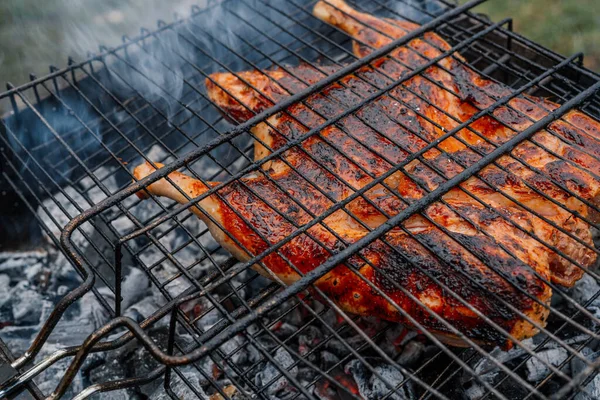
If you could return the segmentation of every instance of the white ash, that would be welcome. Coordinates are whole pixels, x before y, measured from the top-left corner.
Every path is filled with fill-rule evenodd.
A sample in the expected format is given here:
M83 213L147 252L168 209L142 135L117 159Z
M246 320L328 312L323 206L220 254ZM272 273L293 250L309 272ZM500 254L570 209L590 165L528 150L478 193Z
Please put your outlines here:
M531 338L521 341L520 346L516 346L508 351L503 351L497 347L490 352L488 357L478 359L473 369L476 376L488 382L488 383L492 382L500 370L496 363L505 364L513 360L524 356L527 352L522 348L532 349L535 347L533 340ZM466 380L474 379L469 373L465 372ZM493 358L496 362L492 361Z
M571 361L571 370L574 377L584 372L585 368L586 370L587 363L583 361L580 357L585 358L589 362L593 362L597 360L600 356L600 352L595 352L588 347L584 347L579 353L579 356L573 357Z
M196 399L209 400L209 397L198 384L199 380L198 376L199 376L198 372L192 367L183 367L178 369L186 379L191 382L194 389L193 390L186 384L182 381L178 374L172 372L170 388L178 399ZM169 400L173 398L165 392L164 387L160 386L149 398L151 400Z
M217 375L221 373L220 369L215 362L211 357L203 357L198 361L194 363L195 367L201 370L203 373L196 373L199 380L199 385L203 387L208 387L211 383L208 379L214 379Z
M88 292L83 296L79 302L80 319L78 320L84 325L91 325L96 329L107 323L110 319L110 315L106 309L98 302L94 293L92 292ZM112 303L114 302L114 294L109 289L104 287L99 289L101 296Z
M81 213L81 211L90 208L93 204L87 200L76 190L72 187L67 187L63 189L65 194L58 192L52 195L53 198L49 198L43 201L42 205L38 207L37 214L46 227L50 230L51 235L56 239L60 238L62 230L67 223L73 218ZM86 246L87 239L78 231L72 235L72 241L78 246ZM94 228L89 224L85 224L79 228L89 235L93 234ZM47 238L49 243L54 243L51 239Z
M397 338L402 337L402 339L398 345L403 345L412 340L417 336L418 336L417 332L408 329L402 325L398 324L391 327L386 331L385 336L388 342L393 342L397 340Z
M322 339L324 335L320 329L315 326L311 325L302 330L301 334L298 335L298 341L299 351L300 355L304 356L313 348L319 344Z
M231 384L225 376L237 377L231 363L242 369L255 363L262 363L254 378L257 385L266 385L271 380L275 381L266 389L271 399L283 399L293 391L290 384L275 366L267 362L261 353L239 335L221 346L224 355L230 354L241 345L241 349L231 356L230 364L225 366L207 357L195 364L212 380L215 370L224 369L218 377L221 386ZM330 368L363 343L363 338L355 334L342 335L350 347L334 338L321 345L322 338L330 334L329 330L316 324L303 328L290 345L292 349L322 368ZM128 261L124 266L123 303L124 314L139 322L158 309L166 300L150 281L147 275ZM52 290L63 294L74 287L80 280L64 257L46 253L36 257L23 257L20 261L12 259L4 263L4 277L14 284L12 276L20 276L18 280L33 281L37 290L37 276L49 269L59 276L66 275L68 284L52 285ZM108 315L91 293L78 302L66 323L61 322L51 337L52 343L80 344L88 334L108 320ZM417 366L426 356L429 347L417 333L398 326L391 326L377 343L391 357L405 367ZM354 360L346 363L345 373L354 380L364 399L379 398L392 390L358 361ZM282 340L296 333L311 316L301 305L286 315L282 323L273 328L273 333ZM116 369L114 360L106 360L102 367L91 369L92 381L80 380L74 387L87 386L92 383L110 380L110 374L132 374L126 369ZM378 373L394 386L404 379L403 375L377 358L369 359ZM186 234L180 227L168 233L160 240L170 252L185 243ZM202 252L196 244L188 245L174 255L184 266L191 265ZM168 279L180 270L169 262L163 261L152 272L160 281ZM475 365L476 372L484 379L493 382L499 370L489 363L482 362ZM216 309L201 317L197 324L200 329L206 330L224 318ZM506 353L496 349L492 353L500 362L509 363L522 357L526 352L517 348ZM357 323L371 335L390 324L362 317ZM300 363L291 371L304 385L315 377L315 372ZM482 386L470 379L462 383L466 396L475 399L485 393ZM164 256L162 252L152 246L141 252L143 264L150 266ZM181 307L187 313L202 312L213 306L205 297ZM250 298L261 290L268 281L260 278L237 293L245 298ZM184 276L166 286L172 296L187 289L192 285ZM575 288L581 293L580 301L592 296L597 286L585 280ZM215 267L207 260L189 270L196 279ZM295 359L287 352L275 351L273 355L279 364L290 366ZM532 379L537 379L548 372L531 361L526 368ZM417 395L409 384L390 397L396 399L413 398ZM14 327L10 336L33 337L37 328ZM331 328L339 325L337 314L329 310L320 316ZM208 379L196 371L194 383L197 390L210 387ZM194 234L203 226L194 216L182 223ZM271 338L263 335L257 339L265 348L272 351L278 343ZM248 271L237 276L230 284L237 288L255 273ZM217 300L231 291L230 286L212 291ZM541 352L546 352L549 358L562 351L550 344ZM49 381L48 388L57 383L55 377L61 375L59 369L52 371L56 376L42 375ZM111 303L115 296L106 288L100 287L101 295ZM296 300L291 300L281 305L276 312L282 312L292 306ZM213 257L218 263L229 256L218 251ZM309 301L315 312L323 311L323 304ZM149 356L142 350L136 363L140 363ZM578 343L588 338L583 335L569 339ZM165 327L169 318L163 318L155 327ZM549 361L556 365L565 358L561 357ZM531 340L523 342L530 348L536 344ZM183 383L177 382L175 388L183 390ZM258 333L258 327L254 326L248 331ZM146 208L149 212L157 211L155 206ZM137 241L132 241L131 246L140 246ZM22 267L29 262L34 263L28 268ZM160 396L159 389L151 396ZM29 343L23 339L23 349ZM211 239L207 239L203 244L209 245Z
M9 276L5 274L0 274L0 309L11 299L10 288L10 280L11 280Z
M48 286L47 278L49 271L49 253L41 251L21 253L4 253L0 259L0 273L2 278L0 282L0 288L3 292L0 296L0 309L9 309L13 324L19 326L36 325L44 310L50 306L50 302L42 294L40 288L44 289Z
M326 351L321 351L320 355L321 357L321 361L323 368L327 370L331 368L340 362L340 358L334 354L330 352L325 350Z
M560 365L568 356L567 350L557 344L553 339L527 361L523 376L521 377L535 384L545 378L551 371L543 362L555 366ZM512 364L527 355L526 351L519 347L524 346L532 351L546 336L542 333L532 339L528 339L521 342L521 346L517 346L509 351L502 351L496 347L489 355L510 369ZM600 291L600 286L597 281L586 273L566 294L579 304L584 304ZM478 378L492 384L506 375L488 358L480 357L473 367ZM462 380L465 390L465 395L472 399L479 399L487 390L474 378L464 371ZM574 348L578 348L579 345L590 338L585 333L566 338L563 338L564 342ZM572 315L576 310L559 296L555 296L553 306L563 309L567 308L566 315ZM595 299L587 308L596 318L600 318L600 299ZM577 371L571 371L566 367L561 370L566 374L576 375ZM586 347L584 351L597 358L598 354ZM585 320L591 321L590 317Z
M255 376L255 382L258 387L269 385L267 390L270 395L274 395L288 386L289 382L282 374L282 373L276 366L269 362L265 368ZM294 360L291 356L285 349L280 347L275 353L273 357L279 367L284 368L291 377L295 377L298 372L297 366L290 368L293 364ZM278 376L282 377L273 382Z
M582 391L575 396L573 400L595 400L600 398L600 375L595 375L593 379L585 386L585 392Z
M81 283L81 279L74 269L62 254L50 248L46 251L38 251L23 253L0 253L0 337L8 343L15 354L23 354L27 349L58 301ZM100 303L91 291L70 306L51 333L40 354L35 359L39 361L55 351L64 347L80 345L91 333L106 323L111 318L108 312ZM147 297L152 298L152 292L141 293L144 286L148 289L148 278L137 269L125 269L127 274L123 286L127 292L123 300L123 305L139 308L140 301ZM50 393L56 386L69 365L70 359L59 362L41 373L35 380L45 393ZM84 382L78 373L66 396L71 397L90 384ZM101 296L110 302L114 301L114 296L107 287L98 287Z
M585 304L595 295L600 291L600 286L596 280L588 274L585 274L568 293L578 304ZM596 319L600 319L600 296L594 300L585 308L588 310L594 315Z
M200 257L205 257L205 252L214 252L218 247L217 243L206 233L199 237L198 236L206 227L204 223L194 216L188 216L190 212L186 211L177 218L184 219L178 227L174 221L167 221L156 228L150 233L156 238L160 237L159 242L165 249L160 249L155 243L149 243L139 255L141 262L148 267L154 267L152 273L162 282L179 273L179 269L170 261L166 259L166 255L170 253L182 267L187 268L193 264L192 273L196 278L202 275L213 266L211 260L207 259L200 263L196 263ZM161 211L159 206L153 201L145 201L131 209L131 213L141 221L149 221L153 216L160 215ZM132 223L127 217L122 217L117 224L120 230L126 231L134 228ZM133 249L139 249L142 244L149 242L146 236L127 243ZM222 254L214 254L213 259L217 262L223 261L228 257ZM181 293L182 289L169 289L173 296ZM181 286L185 288L191 284L183 279ZM171 283L170 288L179 284Z
M389 399L402 400L415 398L410 384L404 386L400 388L396 389L405 378L398 369L386 364L373 365L373 373L363 363L358 360L351 360L345 367L345 372L353 377L358 387L359 392L362 398L366 400L373 400L382 398L389 395ZM372 363L374 360L366 360Z
M101 167L93 171L95 179L87 176L78 181L77 185L87 198L89 198L89 202L93 204L97 204L104 200L111 195L117 192L119 188L115 174L118 169L115 167ZM103 189L100 185L104 187Z
M546 364L548 364L556 367L567 359L568 355L567 350L561 347L560 348L550 349L536 353L535 357L530 358L526 363L527 371L527 379L532 382L537 382L546 377L551 372L549 368Z
M204 331L210 330L216 324L224 318L222 313L217 309L209 299L205 297L201 297L182 305L182 310L188 312L195 317L199 317L201 312L202 314L201 318L196 322L196 326ZM193 310L197 308L199 312L197 313ZM211 311L206 312L209 308Z
M468 399L475 400L482 399L485 394L487 390L484 386L477 383L474 383L469 385L465 385L465 392L464 390L465 395Z
M38 323L41 316L42 307L44 300L41 294L34 290L27 281L21 281L11 290L12 304L12 313L16 324L23 325L28 325Z
M5 274L12 278L18 277L22 276L24 270L33 270L39 267L37 265L45 265L49 262L50 254L48 251L42 250L33 250L35 251L19 252L0 252L0 274Z
M188 279L188 278L184 276L180 276L166 285L165 288L169 294L172 298L176 297L183 293L193 285ZM173 275L178 274L178 269L173 268L171 273L167 276L169 277ZM156 273L161 273L165 269L158 268Z
M422 358L425 351L425 345L419 341L413 340L405 345L401 354L396 360L398 363L404 366L416 366L417 364Z
M158 144L154 144L146 154L146 158L155 163L157 162L165 164L169 164L170 162L174 161L174 156L170 155L168 151L164 149L164 147ZM140 158L140 164L142 161Z
M297 326L293 325L288 322L282 322L282 323L278 325L276 329L276 333L278 336L282 336L286 337L292 335L292 334L297 332L298 328Z
M588 274L584 274L584 275L569 292L570 297L577 302L581 304L586 302L594 295L600 291L600 286L593 277Z
M585 387L585 391L577 394L574 399L577 400L591 400L600 398L600 375L595 375L592 379ZM572 376L574 377L585 372L587 365L580 357L573 357L570 364ZM592 362L597 361L600 357L600 352L595 352L591 349L585 346L579 353L580 356L588 360L588 362Z
M139 301L147 295L147 292L150 286L150 282L148 277L142 270L135 268L130 268L129 272L126 276L121 285L122 295L122 307L126 308Z
M126 307L123 315L132 319L137 322L141 322L157 311L161 307L156 301L155 296L144 296L141 300ZM167 321L163 319L163 320L157 322L154 326L160 326L164 324L166 325Z
M242 345L246 343L246 339L239 335L237 335L222 344L219 348L223 355L231 360L230 362L237 364L245 364L248 358L248 353L247 346ZM228 368L227 366L224 367Z
M258 350L256 346L252 345L248 345L250 346L247 346L247 358L248 362L254 364L262 361L264 358L263 354ZM259 340L260 344L265 342L263 340ZM269 345L272 345L272 342L270 342Z

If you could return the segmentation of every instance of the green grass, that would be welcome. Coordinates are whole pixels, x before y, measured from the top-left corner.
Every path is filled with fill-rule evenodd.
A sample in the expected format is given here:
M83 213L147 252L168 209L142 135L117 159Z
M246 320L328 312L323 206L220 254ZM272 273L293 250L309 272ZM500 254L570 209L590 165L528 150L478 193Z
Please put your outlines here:
M570 55L577 52L583 52L585 56L584 61L585 66L597 72L600 68L600 0L491 0L475 8L475 12L486 14L495 22L507 17L512 17L514 21L514 30L528 38L545 46L563 55ZM461 0L462 4L467 0Z

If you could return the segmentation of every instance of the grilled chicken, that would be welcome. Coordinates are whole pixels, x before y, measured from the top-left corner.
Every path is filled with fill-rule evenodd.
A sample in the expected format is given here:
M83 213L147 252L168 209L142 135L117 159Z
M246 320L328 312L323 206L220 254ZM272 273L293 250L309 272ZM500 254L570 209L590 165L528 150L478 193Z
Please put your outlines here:
M573 211L587 217L591 211L577 197L598 204L600 160L600 132L598 123L580 112L572 111L561 120L550 125L553 134L543 130L516 148L512 157L503 157L496 163L511 175L491 166L483 170L480 185L501 189L507 196L490 193L478 198L492 207L506 206L509 216L515 208L529 218L512 218L524 229L531 230L549 245L556 248L584 266L592 265L596 257L588 224L573 216ZM355 159L368 167L383 159L369 150L388 151L392 163L400 161L397 151L414 152L476 114L480 109L489 107L496 99L510 94L509 89L480 77L461 62L461 57L444 58L438 65L428 69L425 77L416 76L397 89L361 109L357 114L362 120L345 118L355 123L345 134L363 144L370 140L367 151L356 155ZM456 135L461 141L450 137L437 147L445 152L430 151L425 156L449 178L482 157L466 145L484 154L492 150L535 121L558 106L544 99L523 95L509 101L510 107L498 107L492 116L480 118L470 125L476 133L463 129ZM236 74L216 73L206 80L209 96L227 114L238 121L246 119L332 72L332 67L317 69L304 65L299 67L264 71L247 71ZM437 34L427 33L424 39L413 39L409 45L391 52L394 58L382 58L373 63L376 68L367 67L341 81L344 86L334 85L318 95L311 96L306 103L326 117L330 118L374 91L373 85L381 87L428 61L421 53L432 59L450 47ZM369 49L383 46L417 26L411 23L377 19L372 16L356 12L341 1L318 2L313 10L316 16L343 29L361 42L355 41L353 48L358 57L368 54ZM584 273L583 269L553 253L551 260L552 281L571 287ZM255 147L255 157L259 159L269 153L261 142L276 150L288 140L266 124L261 124L253 130L260 140ZM430 191L440 183L440 176L418 162L408 165L410 173L426 182ZM298 105L290 111L307 127L316 127L325 120L304 106ZM270 125L285 134L288 124L299 130L303 128L286 115L271 118ZM544 217L538 218L515 205L509 198L517 200ZM574 239L552 227L552 222L579 238ZM322 136L336 131L336 138L344 136L338 128L323 130ZM388 33L387 38L367 26ZM510 188L509 179L516 179L516 187ZM334 144L349 146L343 138ZM387 137L377 134L372 128L385 133ZM563 190L561 186L569 189L575 196Z
M596 261L589 226L584 220L594 215L582 200L596 202L599 190L600 123L575 110L548 127L553 135L544 130L450 192L419 215L415 215L315 282L317 287L345 311L424 327L448 343L464 346L463 335L479 343L511 345L511 338L520 340L534 335L547 318L551 290L548 281L570 286L581 277L583 269L555 253L554 248L585 268ZM240 260L247 260L291 236L295 231L463 121L510 92L504 87L481 77L463 64L459 54L445 59L354 113L283 153L280 158L264 164L263 170L230 184L200 201L192 211L207 224L215 239ZM490 116L482 117L470 125L476 133L464 129L425 154L311 228L289 241L254 268L265 276L290 284L343 248L365 236L370 231L508 139L557 106L545 100L523 95L509 102L512 108L500 107ZM381 59L287 109L254 127L256 161L352 106L370 94L450 47L439 36L429 33ZM271 70L213 74L206 81L209 97L233 120L240 122L332 73L336 68L304 65ZM329 0L316 3L314 15L344 30L356 39L353 49L360 57L417 27L410 23L380 19L354 11L341 1ZM177 171L168 176L175 186L163 179L149 186L146 191L184 203L202 194L217 182L203 183ZM137 180L155 171L147 162L134 169Z
M542 281L549 278L547 254L540 245L522 251L527 263L511 256L489 238L456 218L448 224L463 230L455 240L421 216L413 216L401 227L396 228L343 265L339 265L316 282L316 286L345 311L414 325L407 315L448 343L460 346L464 344L459 335L463 334L480 343L498 343L510 347L511 343L497 326L519 339L532 336L537 330L515 311L521 312L533 323L543 326L548 313L542 305L549 301L552 290ZM213 237L239 260L245 261L287 238L300 226L309 222L314 214L321 214L334 204L304 178L316 180L328 187L329 194L338 200L349 194L348 188L314 164L307 165L305 177L289 169L258 176L240 179L199 202L191 210L207 224ZM255 270L267 277L291 284L301 277L297 272L306 273L323 263L334 253L364 236L369 232L344 211L337 211L317 225L283 245L279 251L266 257L263 266L254 266ZM163 178L146 189L154 195L167 197L183 203L206 192L215 182L203 183L179 172L168 175L177 188ZM370 221L377 216L363 202L353 207L361 220ZM429 208L429 215L446 219L450 211L441 204ZM135 178L140 179L156 170L146 162L135 169ZM434 316L439 316L454 326L453 331ZM403 312L399 311L386 297L397 304ZM490 318L491 323L486 323L480 315ZM270 179L286 189L284 193ZM373 288L381 290L385 298Z

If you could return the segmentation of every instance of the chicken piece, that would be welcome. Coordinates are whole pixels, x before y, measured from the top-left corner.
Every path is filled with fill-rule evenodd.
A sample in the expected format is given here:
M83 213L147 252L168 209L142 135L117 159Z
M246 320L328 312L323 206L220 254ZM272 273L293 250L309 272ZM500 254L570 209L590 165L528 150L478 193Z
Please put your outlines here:
M360 252L362 258L355 256L317 280L316 285L345 311L361 315L369 315L410 325L407 315L448 343L464 346L460 333L478 342L512 347L502 329L518 340L534 335L547 318L551 291L544 279L570 287L581 276L582 270L550 249L554 246L585 267L593 264L596 254L581 243L592 246L590 226L572 212L588 217L592 213L577 197L595 202L599 188L596 172L598 123L575 110L550 127L559 137L542 132L461 185ZM216 240L240 260L247 260L289 237L293 232L431 142L509 91L504 87L484 79L462 64L459 54L439 62L445 68L431 67L424 74L439 82L439 86L422 76L417 76L348 117L314 135L269 162L253 177L242 178L201 201L191 210L206 223ZM412 162L347 205L266 257L257 272L290 285L305 273L326 261L332 253L358 240L453 175L516 134L498 121L508 120L522 129L532 122L506 107L471 124L479 135L464 129L423 155L423 159ZM348 108L383 86L443 51L449 46L435 34L425 34L427 40L415 39L393 53L394 58L382 58L254 127L256 161ZM335 67L298 66L282 69L213 74L205 81L210 99L229 117L239 123L335 71ZM316 4L314 13L369 44L354 44L354 50L359 56L392 40L366 27L354 31L348 17L330 5L352 12L343 2L330 0ZM179 188L193 199L208 190L204 184L178 172L169 176L177 188L162 179L147 188L150 193L187 203ZM398 38L417 26L358 13L351 16ZM542 118L555 104L523 95L514 101L534 119ZM155 171L149 164L142 164L133 171L138 180ZM576 236L578 241L556 230L547 220ZM459 335L428 312L432 311L452 325ZM548 177L565 184L576 196L555 185ZM564 206L559 206L527 186L525 182ZM571 162L565 162L548 152L548 147ZM395 302L404 312L398 311L385 297ZM531 214L527 208L537 211L543 218ZM381 290L385 296L374 291L369 284Z
M481 180L470 181L480 188L476 199L453 206L477 221L480 207L491 206L524 230L530 231L546 244L557 249L584 267L592 265L596 259L589 225L573 215L573 211L589 218L593 213L578 197L598 204L600 162L597 157L600 143L596 122L578 111L572 111L563 119L585 126L585 131L563 121L554 122L550 127L564 133L558 137L543 131L516 147L512 154L497 161L511 175L492 165L480 173ZM460 55L439 61L452 75L435 66L427 69L430 80L418 75L390 93L365 106L353 117L344 118L339 124L343 130L329 127L320 133L355 162L376 175L385 172L391 163L398 162L473 116L480 107L487 107L498 97L509 94L507 88L482 78L459 61ZM359 101L374 91L373 85L381 87L426 62L428 58L436 57L450 47L436 34L426 33L427 40L414 39L406 46L393 51L394 59L385 57L360 70L307 99L306 106L299 104L289 108L289 113L271 117L266 124L260 124L252 130L260 141L275 150L308 128L314 127ZM456 134L462 142L453 137L446 139L438 147L445 152L431 150L424 157L448 178L482 157L471 148L485 154L517 134L499 121L524 130L532 123L525 115L537 121L557 106L547 101L524 95L511 100L510 106L524 114L520 115L508 107L497 107L493 117L483 116L470 125L478 135L465 128ZM246 112L248 117L331 73L332 68L325 69L302 65L294 68L242 72L239 79L232 74L218 72L206 80L209 96L227 114ZM339 0L316 3L314 15L339 27L372 47L379 47L404 34L416 25L390 20L382 20L355 11ZM570 287L585 273L582 268L553 252L550 259L553 282ZM444 178L419 162L408 165L410 175L427 183L427 188L432 191ZM560 137L586 138L585 147L562 141ZM255 160L264 157L270 151L258 142L255 148ZM355 41L354 49L358 56L367 55L369 48ZM576 240L554 228L551 222L574 235ZM515 200L538 213L542 218L534 215L510 199ZM567 192L551 181L549 177L574 193ZM330 166L341 176L345 172L337 168L338 164ZM410 196L416 199L422 195L413 190ZM442 82L450 91L431 83ZM386 37L374 31L371 27L387 33ZM494 236L489 227L478 225ZM462 165L447 156L450 152ZM389 162L384 162L379 154L385 155ZM259 98L263 107L255 107ZM513 228L515 236L523 234ZM223 87L234 97L224 94ZM469 182L462 186L468 191ZM566 162L553 154L565 157ZM497 193L496 188L506 196Z
M410 325L410 321L384 297L370 287L369 283L380 290L409 315L444 341L453 345L465 346L465 342L454 332L432 316L428 309L450 323L460 333L481 344L498 344L508 348L513 344L496 325L519 341L538 332L534 325L543 326L549 312L544 306L549 302L551 291L541 278L549 279L547 252L540 246L530 250L529 265L511 256L487 237L472 229L465 228L460 241L454 240L421 216L410 217L402 228L396 228L360 252L362 257L354 256L345 264L337 266L314 284L344 310L355 314L373 316ZM237 258L244 261L290 236L299 227L313 218L297 204L303 204L313 213L322 213L333 204L291 168L279 173L273 173L270 178L289 191L282 191L264 175L240 179L200 201L191 210L206 223L213 237ZM280 250L265 257L263 266L254 266L256 271L272 279L277 278L285 284L291 284L301 277L297 272L306 273L326 261L331 254L363 237L369 231L355 222L348 213L338 210L317 225L283 245ZM176 186L163 179L148 186L147 191L156 196L164 196L183 203L206 192L209 186L182 173L174 172L168 176ZM135 168L134 175L138 181L156 170L146 163ZM437 204L429 213L444 215L448 211ZM332 191L336 191L335 178L326 175L322 178L330 182ZM486 265L477 258L485 254ZM147 192L138 192L139 197L145 197ZM450 224L463 224L458 219ZM448 291L459 294L452 297Z

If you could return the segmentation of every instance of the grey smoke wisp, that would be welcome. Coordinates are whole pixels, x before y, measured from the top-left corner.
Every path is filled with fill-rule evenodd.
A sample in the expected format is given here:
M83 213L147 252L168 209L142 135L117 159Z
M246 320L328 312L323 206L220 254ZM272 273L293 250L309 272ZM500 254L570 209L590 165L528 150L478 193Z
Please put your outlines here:
M248 28L238 22L237 16L250 20L251 16L247 14L247 4L233 3L226 8L218 6L200 17L175 29L168 28L142 42L137 41L129 46L126 53L120 52L108 55L104 61L104 75L98 78L111 95L104 94L98 83L85 96L98 93L106 98L115 95L121 99L139 98L150 105L151 112L167 119L169 125L176 122L172 120L176 115L180 122L191 115L185 106L190 100L181 98L185 89L197 92L203 90L201 73L189 70L194 64L208 72L205 58L212 57L229 61L230 67L249 68L246 64L231 64L232 51L239 51L239 38L246 36ZM200 9L212 4L219 5L222 1L194 0L179 0L172 2L130 0L123 2L98 2L87 0L54 0L34 11L28 10L16 0L9 0L10 5L5 5L12 21L9 28L15 37L20 37L20 47L27 50L19 59L22 71L31 66L31 71L38 71L45 58L58 66L65 66L67 54L77 61L85 60L91 53L120 46L123 35L132 38L140 34L140 26L149 27L145 32L156 30L157 20L171 21L177 16L184 17L190 14L193 4ZM41 111L46 121L25 116L20 120L13 118L5 121L9 129L8 140L16 153L25 159L22 172L29 168L37 168L25 152L30 149L40 149L56 141L57 134L68 146L58 145L40 155L53 167L43 172L59 182L72 176L74 163L61 162L69 158L69 149L74 149L83 160L104 150L106 144L112 152L120 148L111 146L104 132L106 127L96 123L98 113L94 106L77 94L62 91L59 99ZM120 106L107 112L108 118L134 141L149 135L148 130L130 116L130 111ZM202 127L197 117L185 126L191 137ZM91 100L102 109L117 105L114 99ZM35 103L31 92L26 92L29 101ZM255 23L259 30L266 20ZM37 15L35 24L31 20L31 14ZM59 84L64 82L64 77L58 77ZM53 91L53 85L48 83L49 91ZM28 41L36 44L27 47ZM135 161L122 157L127 162Z
M87 0L50 0L42 2L35 0L4 0L0 6L0 16L2 20L0 27L0 36L3 40L0 46L0 82L10 81L15 84L24 83L29 72L41 75L47 72L47 66L51 64L61 66L65 64L68 56L83 60L89 52L96 52L100 44L110 46L119 44L123 34L136 35L140 26L153 27L157 19L170 19L174 12L184 15L189 13L191 5L205 2L205 0L175 0L166 2L159 0L109 0L105 1Z

